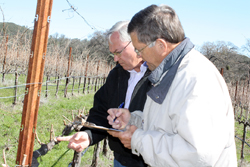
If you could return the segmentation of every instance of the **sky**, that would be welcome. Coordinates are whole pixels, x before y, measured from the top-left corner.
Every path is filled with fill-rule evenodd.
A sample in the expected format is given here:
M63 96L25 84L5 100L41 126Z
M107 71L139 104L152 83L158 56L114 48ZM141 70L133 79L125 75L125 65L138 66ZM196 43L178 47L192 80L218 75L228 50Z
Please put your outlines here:
M123 20L129 20L138 12L142 9L152 4L160 5L164 4L168 5L174 9L178 15L184 29L186 35L198 47L207 42L215 42L220 41L231 42L240 48L241 46L246 44L246 39L250 39L250 0L169 0L136 0L132 1L110 0L53 0L51 22L49 30L51 36L57 33L60 35L62 34L69 38L77 38L82 39L90 37L96 30L101 31L105 31L113 26L117 22ZM37 4L37 0L0 0L0 5L4 14L5 22L12 22L19 25L33 28ZM70 7L71 4L80 15L74 12ZM3 16L0 12L0 22L3 22Z

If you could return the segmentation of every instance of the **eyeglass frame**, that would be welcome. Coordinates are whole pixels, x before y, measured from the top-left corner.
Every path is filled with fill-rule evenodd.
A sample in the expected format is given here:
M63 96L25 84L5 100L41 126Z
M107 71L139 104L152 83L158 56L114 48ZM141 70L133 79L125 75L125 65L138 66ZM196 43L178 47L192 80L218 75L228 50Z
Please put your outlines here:
M128 43L121 51L112 53L113 52L109 53L114 56L116 55L116 56L120 57L122 52L123 52L132 41L129 41Z
M141 49L139 50L135 48L134 51L136 52L137 56L140 56L142 51L147 47L155 42L156 41L154 41L150 43ZM151 45L151 47L152 47L152 46Z

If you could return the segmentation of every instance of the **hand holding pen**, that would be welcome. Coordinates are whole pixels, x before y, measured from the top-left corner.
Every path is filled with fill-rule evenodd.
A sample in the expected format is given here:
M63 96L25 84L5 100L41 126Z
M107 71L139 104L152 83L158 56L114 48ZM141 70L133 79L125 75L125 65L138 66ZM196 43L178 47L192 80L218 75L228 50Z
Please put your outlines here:
M123 108L121 107L125 104L122 103L119 107L120 108L111 108L107 111L109 115L108 116L107 118L108 122L112 127L112 128L117 129L124 129L124 128L128 123L130 119L131 115L129 110L125 108Z
M118 107L118 108L122 108L124 106L124 102L122 102ZM114 123L117 118L116 116L113 121Z

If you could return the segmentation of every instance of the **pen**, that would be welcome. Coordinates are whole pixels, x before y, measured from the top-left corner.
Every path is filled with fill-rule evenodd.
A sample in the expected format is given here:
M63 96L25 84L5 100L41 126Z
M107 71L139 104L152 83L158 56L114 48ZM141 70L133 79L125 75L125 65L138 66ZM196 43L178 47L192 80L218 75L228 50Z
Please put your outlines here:
M122 108L124 104L124 102L122 102L119 106L118 108ZM116 116L113 121L114 123L117 118Z

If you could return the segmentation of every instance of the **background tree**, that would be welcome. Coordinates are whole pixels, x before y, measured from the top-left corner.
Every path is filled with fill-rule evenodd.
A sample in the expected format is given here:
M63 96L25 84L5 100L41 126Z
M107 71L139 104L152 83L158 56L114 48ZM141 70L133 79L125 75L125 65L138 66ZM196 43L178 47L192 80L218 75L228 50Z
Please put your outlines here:
M246 52L249 57L250 55L250 38L249 38L247 39L246 40L246 44L242 46L242 50Z
M108 42L106 38L106 32L96 31L92 36L88 44L88 47L90 51L90 58L96 59L97 61L99 60L103 61L104 60L110 64L114 64L113 59L113 58L110 54L109 48L108 46Z
M205 42L200 48L200 52L206 56L218 69L219 70L221 70L221 68L225 69L224 72L224 77L227 83L228 82L238 80L244 80L249 77L248 76L249 66L250 61L249 58L239 53L239 48L232 43L230 42L219 41L215 42Z

